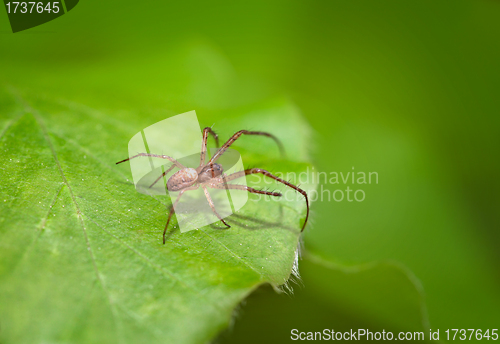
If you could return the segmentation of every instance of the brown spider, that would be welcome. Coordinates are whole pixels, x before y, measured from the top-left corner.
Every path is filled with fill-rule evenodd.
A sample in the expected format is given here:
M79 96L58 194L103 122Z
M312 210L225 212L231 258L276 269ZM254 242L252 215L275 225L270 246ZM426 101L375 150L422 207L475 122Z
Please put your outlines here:
M180 169L169 178L167 182L167 189L170 191L181 191L174 203L170 207L168 219L163 234L163 244L165 244L166 239L165 235L175 207L183 194L187 191L197 189L201 186L204 192L208 202L213 212L221 222L229 228L231 227L220 217L216 210L207 188L218 189L228 189L245 190L251 193L261 194L280 197L282 194L278 192L273 192L255 189L247 186L235 184L227 184L227 182L251 174L262 174L284 184L302 194L305 198L307 209L306 217L303 225L301 231L303 231L307 223L309 212L309 206L307 193L298 187L276 176L265 170L258 168L253 168L227 175L223 174L223 167L215 162L241 135L260 135L270 137L277 143L282 154L284 150L280 141L273 135L265 132L241 130L237 132L213 155L209 161L205 164L208 134L211 134L215 138L217 149L219 146L218 136L209 126L203 129L203 135L199 166L195 169L186 167L170 156L164 155L141 153L116 163L119 164L134 158L141 156L153 157L165 159L170 161L174 164L151 184L150 188L175 167Z

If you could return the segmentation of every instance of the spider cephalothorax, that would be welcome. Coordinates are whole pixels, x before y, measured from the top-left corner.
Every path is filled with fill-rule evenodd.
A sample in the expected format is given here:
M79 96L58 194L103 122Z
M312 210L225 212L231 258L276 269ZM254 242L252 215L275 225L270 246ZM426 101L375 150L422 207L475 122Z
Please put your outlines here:
M258 168L253 168L227 175L225 175L222 166L214 162L242 135L258 135L270 137L277 143L282 154L284 154L283 148L281 142L273 135L265 132L241 130L237 132L219 149L216 152L205 165L208 135L210 134L215 138L217 149L219 146L218 136L209 126L203 129L203 136L200 157L200 165L196 168L189 168L182 165L175 159L166 155L162 155L145 153L141 153L116 163L118 164L140 156L145 156L166 159L172 162L172 166L160 175L151 185L150 188L177 166L180 170L173 174L167 181L167 189L170 191L179 191L177 198L170 208L168 219L163 234L163 242L165 245L165 235L176 205L179 201L184 192L197 189L201 187L213 212L228 228L230 227L221 217L217 212L207 188L216 189L230 189L243 190L252 193L261 194L279 197L283 195L278 192L259 190L244 185L232 184L228 184L228 182L247 175L260 173L279 182L284 184L302 194L305 199L307 208L306 217L302 228L302 232L307 224L309 213L309 206L307 193L298 187L276 176L265 170Z

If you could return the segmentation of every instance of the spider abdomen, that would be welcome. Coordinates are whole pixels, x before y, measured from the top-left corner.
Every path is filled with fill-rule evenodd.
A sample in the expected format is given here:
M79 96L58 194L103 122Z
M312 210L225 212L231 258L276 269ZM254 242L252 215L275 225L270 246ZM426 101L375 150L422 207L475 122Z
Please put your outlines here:
M193 185L198 179L198 174L194 168L185 168L175 173L168 179L167 184L167 189L170 191L178 191Z

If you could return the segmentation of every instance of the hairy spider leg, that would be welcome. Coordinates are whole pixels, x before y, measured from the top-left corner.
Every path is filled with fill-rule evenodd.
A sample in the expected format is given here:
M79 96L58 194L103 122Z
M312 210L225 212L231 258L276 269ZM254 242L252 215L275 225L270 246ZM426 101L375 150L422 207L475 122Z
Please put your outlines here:
M144 153L140 153L136 155L118 162L115 164L119 164L127 161L140 156L155 157L170 160L173 164L173 165L159 177L148 187L152 188L158 181L175 167L177 167L181 169L186 168L176 160L170 156L153 154Z
M259 135L269 137L273 139L277 144L279 148L280 152L283 158L285 155L284 149L280 140L272 134L265 132L256 131L240 130L233 135L214 155L210 160L208 164L214 163L240 136L244 134L247 135Z
M203 189L208 202L212 210L219 220L225 224L227 228L230 228L231 226L227 224L217 212L214 205L213 201L205 185L202 186Z
M243 185L233 184L228 184L225 179L224 177L222 183L214 184L210 184L206 185L210 188L215 189L223 189L227 190L231 189L247 191L251 193L268 195L270 196L274 196L281 197L282 195L281 193L277 192L273 192L261 190L254 189L254 188Z
M166 233L169 223L174 212L174 209L181 197L186 191L190 190L194 190L199 188L199 185L195 185L182 190L183 191L180 191L175 201L171 206L169 210L168 220L167 221L163 234L163 244L165 244L166 240Z
M210 127L206 127L203 131L203 135L202 142L200 157L200 163L199 167L203 166L205 162L207 147L208 134L212 135L215 141L217 149L218 147L219 149L219 141L218 136ZM158 181L172 170L175 166L176 165L173 165L166 171L161 175L151 184L150 188L154 186Z
M235 184L224 184L226 185L222 186L219 184L212 184L214 185L209 185L210 188L219 189L231 189L247 191L251 193L268 195L273 196L281 197L282 195L281 193L255 189L254 188L243 185Z
M201 150L200 157L200 163L199 168L200 168L205 165L206 154L207 150L207 146L208 134L212 135L215 141L217 149L218 147L219 149L219 144L218 135L209 127L207 127L203 129L203 134Z
M175 207L184 193L185 192L189 190L193 190L198 189L200 185L199 184L185 189L181 191L180 192L177 198L171 207L170 207L168 219L163 233L163 244L165 244L166 240L166 233L169 223L174 212ZM226 223L217 212L214 205L213 201L206 187L207 186L202 186L203 189L208 202L212 210L219 220L225 224L227 228L228 228L232 227Z
M306 203L307 208L306 217L301 231L303 231L307 223L309 215L309 204L308 197L306 192L300 188L276 176L265 170L258 168L253 168L242 171L236 172L224 177L224 181L229 181L237 179L247 175L260 173L277 181L291 188L300 193L304 196ZM227 187L234 184L228 184ZM250 192L252 191L247 190Z
M135 158L140 156L153 157L159 158L166 159L172 162L173 164L181 169L186 168L175 159L169 156L165 155L154 154L146 153L140 153L138 154L118 162L115 164L119 164Z
M174 168L177 166L174 163L170 168L161 174L149 187L150 188L151 188L163 177L167 174Z

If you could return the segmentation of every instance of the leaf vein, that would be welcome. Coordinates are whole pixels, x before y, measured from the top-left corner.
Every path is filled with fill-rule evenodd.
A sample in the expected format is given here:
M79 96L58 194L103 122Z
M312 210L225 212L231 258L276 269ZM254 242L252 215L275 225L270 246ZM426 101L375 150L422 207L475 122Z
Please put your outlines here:
M13 265L9 273L11 274L14 273L23 260L33 248L40 237L46 224L47 219L51 212L52 207L53 207L57 200L57 198L62 190L64 186L64 184L62 184L52 201L47 212L47 213L43 219L42 217L42 222L40 226L37 228L39 232L33 239L30 244L26 246L20 258Z
M113 319L117 330L117 334L119 342L123 342L118 329L118 317L116 313L116 309L113 304L113 302L109 293L105 286L96 263L95 257L92 251L89 239L83 220L79 206L74 195L73 191L68 182L59 161L54 147L51 142L46 128L43 122L41 115L26 102L20 95L16 94L18 102L24 106L26 112L31 112L40 128L49 147L64 184L67 186L72 200L75 206L80 223L92 263L98 281L107 297L110 308L113 315Z
M347 273L356 273L370 269L379 266L387 265L401 271L408 279L415 289L418 295L419 301L421 319L421 323L424 329L428 331L431 328L429 318L426 301L425 291L419 278L405 265L399 262L391 260L380 260L352 266L345 266L332 262L328 261L313 253L306 251L305 257L311 261L324 267L333 270L338 270Z
M6 126L5 126L0 134L0 140L1 140L11 126L12 126L20 120L24 113L21 113L14 118L7 122Z
M204 230L201 227L200 230L212 240L214 241L221 246L227 251L235 258L240 261L249 268L259 275L259 277L263 278L264 277L262 273L257 270L249 264L248 263L229 248L221 242L216 238L215 238L209 234Z
M153 267L161 271L164 275L176 280L183 285L188 288L196 292L199 292L190 285L181 279L170 271L159 265L153 262L139 251L136 249L130 246L122 240L110 232L105 229L94 220L87 215L82 214L92 222L104 232L114 238L119 243L124 246L149 264Z

